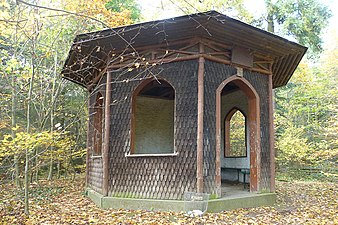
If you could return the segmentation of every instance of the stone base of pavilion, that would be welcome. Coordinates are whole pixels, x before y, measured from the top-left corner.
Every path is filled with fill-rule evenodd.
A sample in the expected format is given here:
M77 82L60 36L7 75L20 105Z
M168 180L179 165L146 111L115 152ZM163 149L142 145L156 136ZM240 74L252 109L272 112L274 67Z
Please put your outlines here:
M249 208L263 206L270 206L276 203L276 193L251 193L246 190L243 190L243 186L235 186L231 185L233 186L222 187L222 197L217 199L212 199L208 201L208 212L218 212L240 208ZM171 200L149 199L130 198L110 197L105 197L91 189L87 189L87 194L90 199L98 206L105 209L111 208L114 209L140 210L161 211L167 211L180 212L185 210L184 205L186 203L182 200Z

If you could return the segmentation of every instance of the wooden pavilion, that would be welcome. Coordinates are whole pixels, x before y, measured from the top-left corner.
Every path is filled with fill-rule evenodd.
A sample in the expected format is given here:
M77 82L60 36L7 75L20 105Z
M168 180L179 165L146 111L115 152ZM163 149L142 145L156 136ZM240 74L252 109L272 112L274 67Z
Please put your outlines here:
M285 85L288 81L305 53L307 48L214 11L190 15L103 30L79 35L75 38L62 72L63 77L86 88L89 94L89 110L87 166L87 187L102 198L111 197L144 199L181 200L185 191L210 193L215 198L222 198L222 183L230 181L238 181L249 184L249 191L255 193L275 191L275 180L273 106L273 89Z

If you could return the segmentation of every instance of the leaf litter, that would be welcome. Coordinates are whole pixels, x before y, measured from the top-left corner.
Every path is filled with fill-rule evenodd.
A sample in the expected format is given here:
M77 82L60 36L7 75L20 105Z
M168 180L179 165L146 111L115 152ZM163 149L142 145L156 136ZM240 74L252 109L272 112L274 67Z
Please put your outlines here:
M276 182L277 203L271 207L244 208L216 213L206 213L205 215L197 217L189 217L183 212L179 213L169 212L160 212L141 210L125 210L101 209L84 195L84 180L82 176L73 181L65 179L51 181L42 181L31 186L30 213L29 217L24 216L23 192L17 189L11 184L0 184L0 224L80 224L123 224L127 225L138 224L231 224L282 224L338 224L338 184L327 182Z

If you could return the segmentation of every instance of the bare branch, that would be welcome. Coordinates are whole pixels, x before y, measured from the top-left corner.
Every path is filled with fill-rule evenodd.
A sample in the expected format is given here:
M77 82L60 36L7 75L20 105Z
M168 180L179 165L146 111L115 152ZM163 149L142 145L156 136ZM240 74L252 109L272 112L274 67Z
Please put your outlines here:
M109 28L109 26L105 23L100 20L90 16L83 14L78 13L65 10L61 9L57 9L48 7L35 4L32 4L21 0L17 0L18 3L21 3L32 7L44 9L53 11L65 13L78 16L81 17L87 18L97 22L103 25L104 26Z

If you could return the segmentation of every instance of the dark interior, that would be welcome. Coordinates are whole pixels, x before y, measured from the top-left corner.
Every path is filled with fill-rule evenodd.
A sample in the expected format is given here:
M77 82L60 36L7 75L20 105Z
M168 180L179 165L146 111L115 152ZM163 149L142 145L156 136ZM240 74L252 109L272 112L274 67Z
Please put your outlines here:
M153 81L148 83L142 90L139 94L139 96L149 97L160 98L164 99L173 100L175 97L175 92L171 85L167 82L163 80L153 80Z

